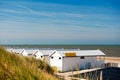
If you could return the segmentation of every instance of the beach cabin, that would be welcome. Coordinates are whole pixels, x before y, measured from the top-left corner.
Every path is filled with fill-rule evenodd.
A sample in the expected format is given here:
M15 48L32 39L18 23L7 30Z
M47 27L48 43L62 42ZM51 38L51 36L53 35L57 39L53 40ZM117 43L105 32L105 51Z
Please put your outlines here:
M20 53L24 56L32 56L36 58L36 59L40 59L43 60L44 58L43 54L37 49L26 49L25 51L25 49Z
M14 52L13 48L7 48L6 51L13 53Z
M43 55L46 62L49 64L50 60L50 57L47 57L52 53L53 53L54 50L52 49L44 49L40 50L40 51Z
M24 48L21 53L23 56L28 56L28 53Z
M39 51L35 49L25 49L20 53L24 56L33 56L36 51Z
M13 49L13 52L17 54L21 54L24 49L15 48L17 49Z
M84 69L93 68L101 65L104 64L104 61L99 61L95 58L98 56L105 56L105 55L102 51L98 50L83 50L75 49L77 50L73 49L75 50L68 49L70 50L54 50L54 52L52 52L49 56L50 60L49 61L50 66L55 67L56 67L58 71L62 72L75 70L80 69Z
M44 55L39 51L41 50L35 50L33 54L33 55L36 59L40 59L43 60L44 59Z

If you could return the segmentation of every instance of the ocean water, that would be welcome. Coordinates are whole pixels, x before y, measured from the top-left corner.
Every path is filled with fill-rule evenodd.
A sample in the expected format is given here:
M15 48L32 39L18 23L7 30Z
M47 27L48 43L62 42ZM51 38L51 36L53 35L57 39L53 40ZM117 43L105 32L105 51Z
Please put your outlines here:
M25 48L30 49L34 49L32 48L37 49L59 49L57 48L61 49L59 48L70 49L74 49L78 48L82 50L92 50L99 49L107 55L105 56L119 57L120 57L120 45L3 45L7 48L22 48L27 49Z

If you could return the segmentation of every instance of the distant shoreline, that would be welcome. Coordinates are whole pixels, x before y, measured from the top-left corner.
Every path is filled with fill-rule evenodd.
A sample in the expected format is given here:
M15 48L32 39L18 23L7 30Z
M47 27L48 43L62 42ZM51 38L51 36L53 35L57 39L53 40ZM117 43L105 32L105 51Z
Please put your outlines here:
M120 46L120 44L2 44L0 45L7 46L19 46L17 45L22 46L37 46L35 45L40 46L59 46L57 45L62 46L64 46L62 45L67 46L92 46L90 45L95 46Z
M114 57L120 57L120 45L3 45L4 47L9 48L27 48L32 49L30 48L44 49L48 48L53 49L62 49L60 48L69 49L78 49L78 48L82 50L94 50L99 49L105 53L107 55L105 56Z

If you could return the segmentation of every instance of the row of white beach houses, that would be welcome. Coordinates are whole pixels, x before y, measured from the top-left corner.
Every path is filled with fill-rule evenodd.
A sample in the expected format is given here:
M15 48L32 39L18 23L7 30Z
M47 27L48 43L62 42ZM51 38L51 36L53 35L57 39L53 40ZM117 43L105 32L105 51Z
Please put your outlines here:
M58 49L54 50L50 49L43 50L35 49L8 49L6 50L17 54L22 54L24 56L33 56L37 59L41 59L41 60L45 59L45 60L50 66L55 67L56 67L58 71L64 72L67 71L76 70L76 68L82 69L93 68L102 66L104 64L104 60L97 60L97 57L100 56L105 56L105 54L100 50L99 49L95 50L88 50L72 49Z

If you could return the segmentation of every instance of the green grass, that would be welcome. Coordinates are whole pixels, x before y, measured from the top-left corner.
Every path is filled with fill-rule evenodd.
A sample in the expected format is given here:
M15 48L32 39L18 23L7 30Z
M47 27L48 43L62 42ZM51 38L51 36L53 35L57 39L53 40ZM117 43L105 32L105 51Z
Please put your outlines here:
M0 80L57 80L57 79L53 74L54 72L50 66L43 61L34 59L35 58L30 57L30 58L22 56L23 55L19 55L8 52L2 47L0 45Z

